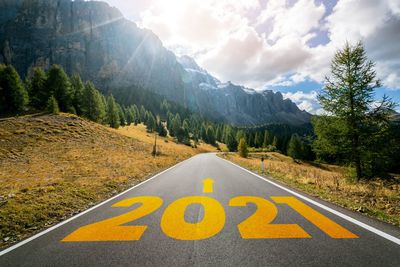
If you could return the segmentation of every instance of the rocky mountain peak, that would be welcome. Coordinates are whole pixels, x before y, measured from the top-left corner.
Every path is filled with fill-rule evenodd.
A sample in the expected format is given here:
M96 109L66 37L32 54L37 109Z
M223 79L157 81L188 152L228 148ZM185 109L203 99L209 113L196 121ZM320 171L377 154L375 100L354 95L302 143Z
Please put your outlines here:
M70 74L79 73L83 79L93 81L97 87L105 93L112 92L116 94L121 87L127 90L145 89L154 92L206 116L238 125L253 125L277 122L297 124L310 122L310 114L300 111L294 103L289 100L283 100L282 93L260 92L230 83L222 83L199 66L194 59L187 56L177 57L163 46L159 38L149 30L138 28L136 24L124 18L120 11L100 1L40 0L0 0L0 62L14 65L23 78L36 67L47 69L53 64L59 64Z

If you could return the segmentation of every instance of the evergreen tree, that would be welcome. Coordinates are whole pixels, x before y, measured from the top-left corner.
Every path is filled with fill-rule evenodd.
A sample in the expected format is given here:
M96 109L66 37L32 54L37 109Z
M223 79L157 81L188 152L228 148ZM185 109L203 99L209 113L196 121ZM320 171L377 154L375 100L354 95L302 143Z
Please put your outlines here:
M157 129L156 129L159 135L159 136L166 137L167 135L167 130L166 130L164 125L159 116L157 116Z
M133 105L133 111L135 118L134 116L134 121L135 127L139 122L140 124L140 112L137 106L135 105Z
M207 139L207 143L212 144L210 145L215 145L216 143L214 130L212 126L211 125L209 126L208 127L206 131Z
M251 132L250 132L245 136L247 137L246 144L250 147L254 147L254 134Z
M225 139L225 127L221 127L221 125L218 125L216 132L216 139L221 142L226 142Z
M207 134L207 132L205 124L202 124L200 131L200 136L203 141L207 143L208 143Z
M117 106L120 123L120 127L121 125L122 127L126 125L126 116L122 107L117 103Z
M263 143L262 147L265 148L269 146L271 141L270 140L270 132L269 134L268 130L265 130Z
M51 96L48 100L47 107L47 109L46 107L48 113L56 115L59 114L59 107L57 101L54 96Z
M90 120L98 123L102 123L106 115L104 102L103 97L96 89L93 84L94 83L88 82L85 85L83 93L82 106L82 112L83 116Z
M235 137L234 134L233 130L230 128L228 128L227 131L226 136L226 140L225 142L229 150L229 151L233 152L237 150L238 146L238 142L237 142Z
M55 97L59 105L61 111L66 112L73 112L74 110L72 103L73 98L73 94L71 84L68 77L61 66L57 65L53 65L50 69L48 73L47 78L45 85L46 89Z
M126 110L127 116L127 124L130 125L133 123L134 124L136 123L136 119L135 110L133 106L129 106L131 107L127 108L127 112Z
M27 105L29 101L28 94L17 72L12 66L8 66L0 65L0 115L5 115L19 113L23 111Z
M279 141L277 136L274 136L273 140L272 145L275 149L278 149Z
M248 154L248 150L246 140L243 138L241 138L237 149L238 149L239 155L242 157L247 158Z
M142 104L140 107L139 116L140 114L140 123L142 123L146 122L146 110Z
M76 74L72 76L70 80L71 81L72 95L72 104L75 110L77 115L82 115L83 97L84 85L82 81L80 76L77 74Z
M172 136L177 136L180 131L182 125L180 115L177 113L172 121Z
M368 176L374 174L369 172L373 167L374 158L379 155L382 148L375 144L380 143L385 143L379 141L387 132L389 128L389 116L395 104L386 97L384 97L378 106L374 106L375 101L374 96L374 90L381 86L374 69L374 63L368 60L363 46L360 41L357 45L352 46L347 43L344 48L336 53L331 65L331 77L326 77L324 87L322 92L318 97L320 104L331 116L324 116L314 119L314 130L317 135L317 139L315 143L315 149L319 155L333 150L342 150L342 154L345 160L350 162L355 166L357 179L363 178L365 169ZM326 129L321 128L322 124Z
M106 118L107 122L108 125L113 128L118 129L120 125L120 119L119 114L118 105L115 101L114 97L111 94L108 98L107 96L107 114Z
M255 138L254 140L254 144L256 148L258 148L262 147L263 143L263 136L261 132L256 132Z
M238 144L242 138L247 139L246 136L245 132L243 130L239 130L236 135L236 140Z
M294 135L291 136L288 147L287 154L294 159L302 159L302 145L301 141L298 136L294 134Z
M148 132L153 132L156 128L156 121L154 115L150 112L148 112L147 115L146 127Z
M44 71L40 68L34 68L32 77L29 82L29 93L30 105L35 108L39 110L43 110L46 106L49 98L50 97L49 90L47 90L45 86L46 80L46 75Z

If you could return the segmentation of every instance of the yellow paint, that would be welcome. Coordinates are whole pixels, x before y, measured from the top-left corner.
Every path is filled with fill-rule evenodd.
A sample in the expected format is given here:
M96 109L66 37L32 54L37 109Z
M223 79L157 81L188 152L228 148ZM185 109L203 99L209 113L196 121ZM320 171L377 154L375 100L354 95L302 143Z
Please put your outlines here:
M209 238L215 235L221 231L225 224L225 211L221 204L213 198L202 196L189 196L176 200L167 207L161 219L161 229L169 237L180 240L200 240ZM204 215L202 221L195 223L189 223L185 221L184 216L186 208L192 204L201 204L204 209Z
M139 240L147 228L145 225L137 226L120 226L145 216L155 211L162 205L163 201L160 197L142 196L144 197L139 197L131 198L118 202L111 207L129 207L137 203L141 203L142 205L131 211L115 217L81 227L63 239L62 242L73 242L96 241L124 241Z
M214 180L210 178L207 178L203 180L203 192L206 193L212 193L213 191L213 186Z
M293 197L270 197L277 203L282 204L286 204L296 211L305 218L317 227L333 238L358 238L358 236L352 233L346 229L331 220L300 201Z
M257 211L237 226L242 238L247 239L256 239L279 238L308 238L312 237L297 224L269 224L274 220L277 215L278 211L275 205L269 201L263 198L251 196L239 196L241 197L236 197L230 200L229 206L237 206L242 207L246 206L250 203L254 203L257 207Z

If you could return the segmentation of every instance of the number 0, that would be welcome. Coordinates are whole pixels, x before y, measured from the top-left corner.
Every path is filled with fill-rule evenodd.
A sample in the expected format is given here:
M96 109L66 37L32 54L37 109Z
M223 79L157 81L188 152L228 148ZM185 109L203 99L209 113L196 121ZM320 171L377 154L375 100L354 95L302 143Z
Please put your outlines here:
M203 196L192 196L190 197L186 197L176 200L167 207L161 219L161 227L163 231L167 236L180 240L198 240L210 238L218 233L223 229L225 222L225 211L221 204L216 200L212 198ZM189 223L185 221L184 216L187 207L192 204L201 204L204 209L204 217L199 223Z

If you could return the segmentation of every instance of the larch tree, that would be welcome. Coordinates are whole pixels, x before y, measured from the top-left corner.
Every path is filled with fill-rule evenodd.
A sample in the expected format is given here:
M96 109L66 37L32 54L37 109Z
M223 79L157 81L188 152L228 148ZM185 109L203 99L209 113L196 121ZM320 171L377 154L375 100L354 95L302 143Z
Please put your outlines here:
M364 176L364 170L368 171L365 175L370 176L371 161L375 157L379 156L380 147L376 145L378 140L385 135L385 131L389 128L389 117L395 105L391 100L384 96L382 100L377 104L374 95L374 91L381 86L381 82L377 77L373 62L368 59L363 44L360 42L353 46L347 43L342 50L337 51L331 63L331 75L325 79L325 85L318 97L320 104L327 113L327 115L318 117L314 120L314 128L317 138L315 145L315 149L317 153L322 154L326 151L333 150L339 150L347 162L351 162L355 166L357 180Z
M241 157L246 158L247 158L248 154L248 150L247 145L245 138L241 138L238 145L238 152Z

